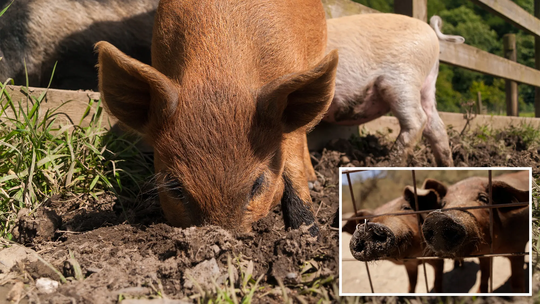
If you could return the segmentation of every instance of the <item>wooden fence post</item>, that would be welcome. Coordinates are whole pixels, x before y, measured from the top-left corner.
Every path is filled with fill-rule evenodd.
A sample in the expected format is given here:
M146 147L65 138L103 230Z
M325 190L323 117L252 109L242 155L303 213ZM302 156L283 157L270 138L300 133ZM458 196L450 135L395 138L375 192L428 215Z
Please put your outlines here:
M514 81L505 80L506 94L507 116L518 116L518 92L517 83ZM505 34L503 37L504 54L505 58L513 61L517 61L516 42L516 38L515 34Z
M540 37L535 35L535 67L540 70ZM540 87L535 87L535 117L540 117ZM534 15L536 18L540 18L540 0L534 0Z
M477 93L477 114L480 115L482 114L482 98L481 93L479 90Z
M407 15L427 22L427 0L394 0L394 13L400 14Z

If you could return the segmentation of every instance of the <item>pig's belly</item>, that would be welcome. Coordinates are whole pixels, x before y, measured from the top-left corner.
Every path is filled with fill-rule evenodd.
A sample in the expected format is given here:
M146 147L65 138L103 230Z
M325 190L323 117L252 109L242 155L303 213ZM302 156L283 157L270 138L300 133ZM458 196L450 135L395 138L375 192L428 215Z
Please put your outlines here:
M323 121L346 126L358 125L366 123L382 116L386 114L391 110L387 103L379 99L357 100L353 102L341 102L334 99L328 111L324 117Z

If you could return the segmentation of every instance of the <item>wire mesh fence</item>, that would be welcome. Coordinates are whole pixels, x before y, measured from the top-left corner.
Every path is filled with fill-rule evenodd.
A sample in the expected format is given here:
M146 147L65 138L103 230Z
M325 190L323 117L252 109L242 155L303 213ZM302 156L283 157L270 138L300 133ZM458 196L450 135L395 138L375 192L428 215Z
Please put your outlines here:
M421 231L422 220L420 216L422 214L434 212L445 212L455 210L489 209L490 252L487 254L460 256L459 259L474 258L488 258L490 265L489 287L488 292L493 293L493 257L505 257L528 256L530 252L519 252L493 253L494 238L493 223L494 225L493 213L493 209L513 207L521 207L530 206L529 202L523 202L499 204L493 205L493 183L492 170L488 170L488 205L456 207L439 209L419 210L418 202L417 183L416 174L415 170L411 170L411 178L413 186L413 193L415 208L416 211L411 211L391 213L385 213L361 216L357 216L359 206L356 201L350 175L354 173L362 172L371 170L360 170L354 169L342 171L342 174L346 175L349 187L350 194L355 216L341 219L345 222L350 221L356 221L358 230L360 226L360 221L364 221L383 216L397 216L416 215L419 231ZM449 258L434 256L411 256L403 259L404 261L409 260L417 260L421 261L424 274L426 291L429 291L429 285L427 279L425 261L430 260L443 260ZM375 294L372 278L369 269L369 263L365 261L365 265L371 292ZM359 262L355 259L342 259L342 262ZM360 196L359 201L363 201ZM422 242L423 246L425 246L425 242Z

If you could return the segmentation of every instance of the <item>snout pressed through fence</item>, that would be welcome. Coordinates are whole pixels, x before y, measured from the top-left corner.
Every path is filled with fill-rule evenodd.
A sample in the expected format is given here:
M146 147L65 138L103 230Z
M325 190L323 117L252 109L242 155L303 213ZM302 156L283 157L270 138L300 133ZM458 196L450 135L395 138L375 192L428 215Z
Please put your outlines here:
M420 215L425 213L438 212L445 212L455 210L489 209L490 241L490 249L489 254L484 254L461 256L458 258L489 258L489 271L490 275L489 280L489 293L493 293L493 257L503 257L528 256L530 252L493 253L494 249L493 212L493 208L522 207L528 206L530 202L523 202L499 204L493 205L493 197L492 170L488 170L488 204L480 206L458 207L439 209L419 210L415 170L411 170L412 175L414 202L416 211L411 211L395 213L388 213L368 215L361 216L357 216L359 207L356 203L353 190L350 174L369 170L345 170L341 173L346 175L348 183L355 216L341 219L345 222L354 220L356 223L356 231L360 226L359 222L363 220L365 224L370 219L383 216L395 216L416 215L418 224L419 231L422 231L422 221ZM411 257L405 257L403 261L412 260L420 260L422 264L424 273L426 291L430 292L427 279L425 261L430 260L443 260L448 258L433 256L413 256ZM374 290L371 276L369 270L368 262L364 261L366 268L372 294ZM342 259L342 262L356 262L359 260L353 259ZM422 241L422 247L425 247L425 241ZM360 197L360 204L362 200Z

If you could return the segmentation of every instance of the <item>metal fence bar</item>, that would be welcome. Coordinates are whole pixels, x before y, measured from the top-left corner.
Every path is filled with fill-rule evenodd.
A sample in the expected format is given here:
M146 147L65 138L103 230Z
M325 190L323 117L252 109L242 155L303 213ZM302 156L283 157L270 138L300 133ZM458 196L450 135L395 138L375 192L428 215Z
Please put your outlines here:
M357 209L355 200L353 191L352 184L350 177L350 172L346 172L348 182L351 196L352 201L355 215L357 214ZM356 224L358 224L358 218L356 221Z
M343 170L342 173L343 174L357 173L358 172L371 171L369 170Z
M348 172L344 172L347 176L351 197L355 214L356 216L357 212L357 208L356 203L354 196L351 179L350 180L350 175L351 171L346 171ZM373 292L374 294L374 290L370 273L369 268L369 266L367 262L364 262L368 276L369 281L372 294ZM358 220L356 220L356 224L358 224ZM359 172L361 171L356 171Z
M374 293L374 290L371 277L369 269L368 263L366 260L364 263L365 265L368 277L371 291L371 293Z
M490 254L493 254L493 245L494 241L493 228L493 209L489 209L490 223L490 240L491 238L490 247ZM489 198L489 205L491 206L493 205L493 201L492 192L493 192L492 185L492 170L488 170ZM489 292L492 293L493 291L493 258L491 257L489 258L490 264L490 285Z
M504 257L523 256L527 256L531 253L527 252L520 252L518 253L506 253L494 254L472 255L468 256L460 257L465 259L470 258L478 258L499 257ZM407 257L402 260L436 260L453 259L451 258L439 257L433 256L429 256L431 257ZM343 259L343 261L352 262L358 262L358 260L354 259Z
M529 203L521 202L517 203L512 203L492 205L476 206L462 207L458 207L443 209L435 209L416 211L393 213L379 214L375 215L363 216L355 217L357 216L350 217L346 219L342 219L342 221L357 220L369 219L382 216L392 216L397 215L397 216L417 214L425 213L429 213L433 211L439 211L444 212L454 210L459 210L482 209L492 209L496 208L515 207L520 207L529 206Z
M415 205L416 210L419 210L416 182L415 170L411 170L413 182L414 195ZM425 263L423 260L421 262L423 267L424 275L425 280L426 292L429 292L429 290L427 278L427 273ZM417 222L419 231L421 234L422 229L421 224L421 218L419 214L416 214Z

